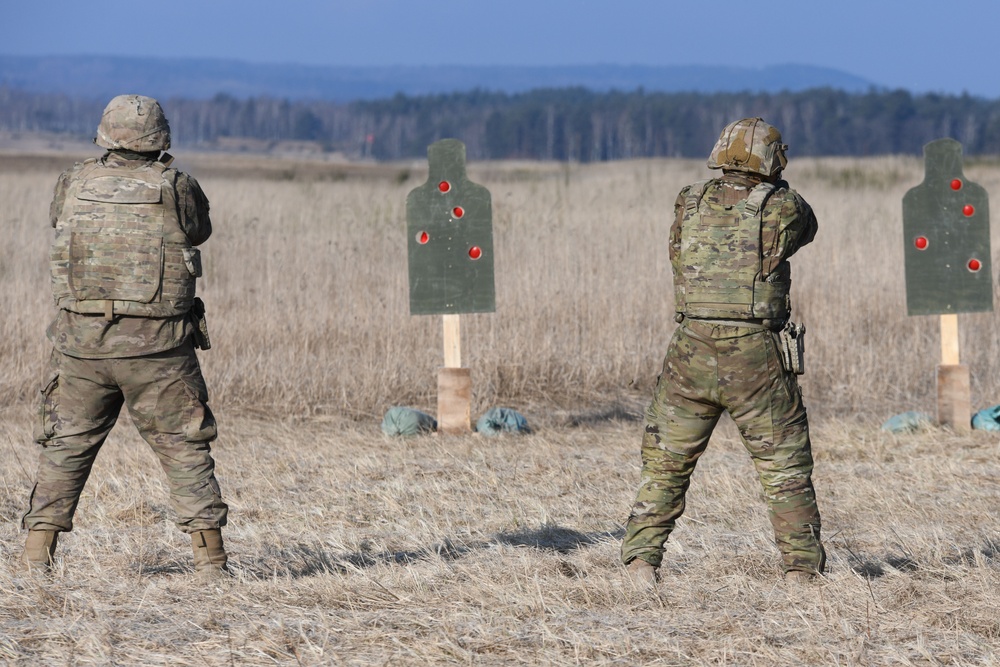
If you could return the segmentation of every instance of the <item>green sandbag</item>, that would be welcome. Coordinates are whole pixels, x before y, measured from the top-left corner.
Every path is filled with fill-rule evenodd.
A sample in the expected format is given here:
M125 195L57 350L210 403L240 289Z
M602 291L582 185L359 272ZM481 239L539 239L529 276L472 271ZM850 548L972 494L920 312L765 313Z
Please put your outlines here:
M1000 405L995 406L978 411L972 418L972 425L973 429L991 431L1000 431Z
M437 431L437 421L431 416L418 410L406 407L395 406L389 409L383 419L381 426L383 433L389 436L410 436Z
M524 416L512 409L500 407L488 409L476 422L476 430L480 433L487 435L498 435L504 433L529 433L530 429Z
M909 411L893 416L881 425L882 430L898 433L910 432L930 427L933 423L931 418L924 413L913 411Z

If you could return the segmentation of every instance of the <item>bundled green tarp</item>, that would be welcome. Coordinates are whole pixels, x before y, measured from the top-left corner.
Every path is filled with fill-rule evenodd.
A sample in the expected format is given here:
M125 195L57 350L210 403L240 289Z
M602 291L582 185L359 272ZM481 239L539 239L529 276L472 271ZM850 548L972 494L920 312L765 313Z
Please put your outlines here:
M389 409L383 419L381 426L383 433L389 436L410 436L437 431L437 421L431 416L418 410L405 407L396 406Z
M894 416L884 422L880 429L895 433L902 433L914 431L929 427L933 425L933 420L927 414L915 411L909 411Z
M496 435L504 433L529 433L530 429L524 416L512 409L500 407L496 407L488 410L480 417L476 424L476 430L480 433L487 435Z
M978 411L972 418L972 426L974 429L990 431L1000 431L1000 405L998 405Z
M882 430L898 433L909 432L932 426L934 422L927 414L914 411L910 411L893 416L882 425ZM1000 431L1000 404L978 411L972 418L971 423L973 430Z

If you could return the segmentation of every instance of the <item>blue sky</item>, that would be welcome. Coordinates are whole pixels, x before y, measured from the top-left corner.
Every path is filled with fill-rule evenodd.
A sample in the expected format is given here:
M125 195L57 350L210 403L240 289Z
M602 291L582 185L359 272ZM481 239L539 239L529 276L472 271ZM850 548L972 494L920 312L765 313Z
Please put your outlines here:
M687 64L757 66L794 63L841 69L886 87L1000 98L999 45L1000 3L996 0L835 0L783 0L757 4L727 0L414 0L331 0L324 2L261 0L173 0L168 3L98 0L0 0L0 55L92 54L229 58L253 62L378 66L403 64L534 65L598 64L682 65Z

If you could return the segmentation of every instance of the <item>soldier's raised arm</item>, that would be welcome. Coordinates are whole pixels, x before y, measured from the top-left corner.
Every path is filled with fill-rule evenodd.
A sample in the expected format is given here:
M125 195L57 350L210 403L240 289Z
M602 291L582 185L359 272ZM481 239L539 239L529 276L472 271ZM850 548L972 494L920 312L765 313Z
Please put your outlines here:
M761 233L763 273L765 277L771 274L780 263L787 260L800 249L814 240L818 226L816 217L810 205L796 192L788 188L786 183L782 182L782 187L774 194L766 205Z
M176 183L178 215L181 226L191 243L196 246L202 244L212 235L212 225L209 214L210 207L208 198L195 178L180 171Z
M679 193L675 201L674 208L674 217L670 228L669 247L669 258L675 275L679 275L680 267L675 264L679 261L680 254L681 238L681 226L684 210L684 205L691 186L685 186Z
M79 165L77 167L63 172L60 176L55 187L53 199L50 205L49 215L50 219L50 225L55 228L65 203L68 187Z
M817 219L811 206L794 190L788 190L789 197L783 202L781 214L782 222L780 226L781 233L786 236L785 243L788 248L787 258L814 240L818 227Z

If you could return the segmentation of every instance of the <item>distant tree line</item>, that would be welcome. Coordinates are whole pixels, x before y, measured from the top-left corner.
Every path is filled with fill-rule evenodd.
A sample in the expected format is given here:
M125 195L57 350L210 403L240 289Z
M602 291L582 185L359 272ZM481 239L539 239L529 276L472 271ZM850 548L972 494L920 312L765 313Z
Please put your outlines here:
M223 94L207 100L162 99L177 145L209 147L226 138L249 138L271 142L294 140L317 142L326 150L383 160L424 157L427 145L446 136L464 141L470 159L534 159L584 162L645 157L704 157L726 122L746 116L761 116L781 129L793 155L844 155L919 154L925 142L948 136L962 142L966 154L1000 154L1000 101L967 96L913 95L905 91L876 91L860 94L825 89L773 94L720 94L625 92L598 93L579 88L538 90L514 95L481 91L425 96L397 95L389 99L341 104L321 101L293 101L263 97L239 99ZM58 95L36 94L0 87L0 130L15 132L55 132L92 136L106 100L85 100Z

